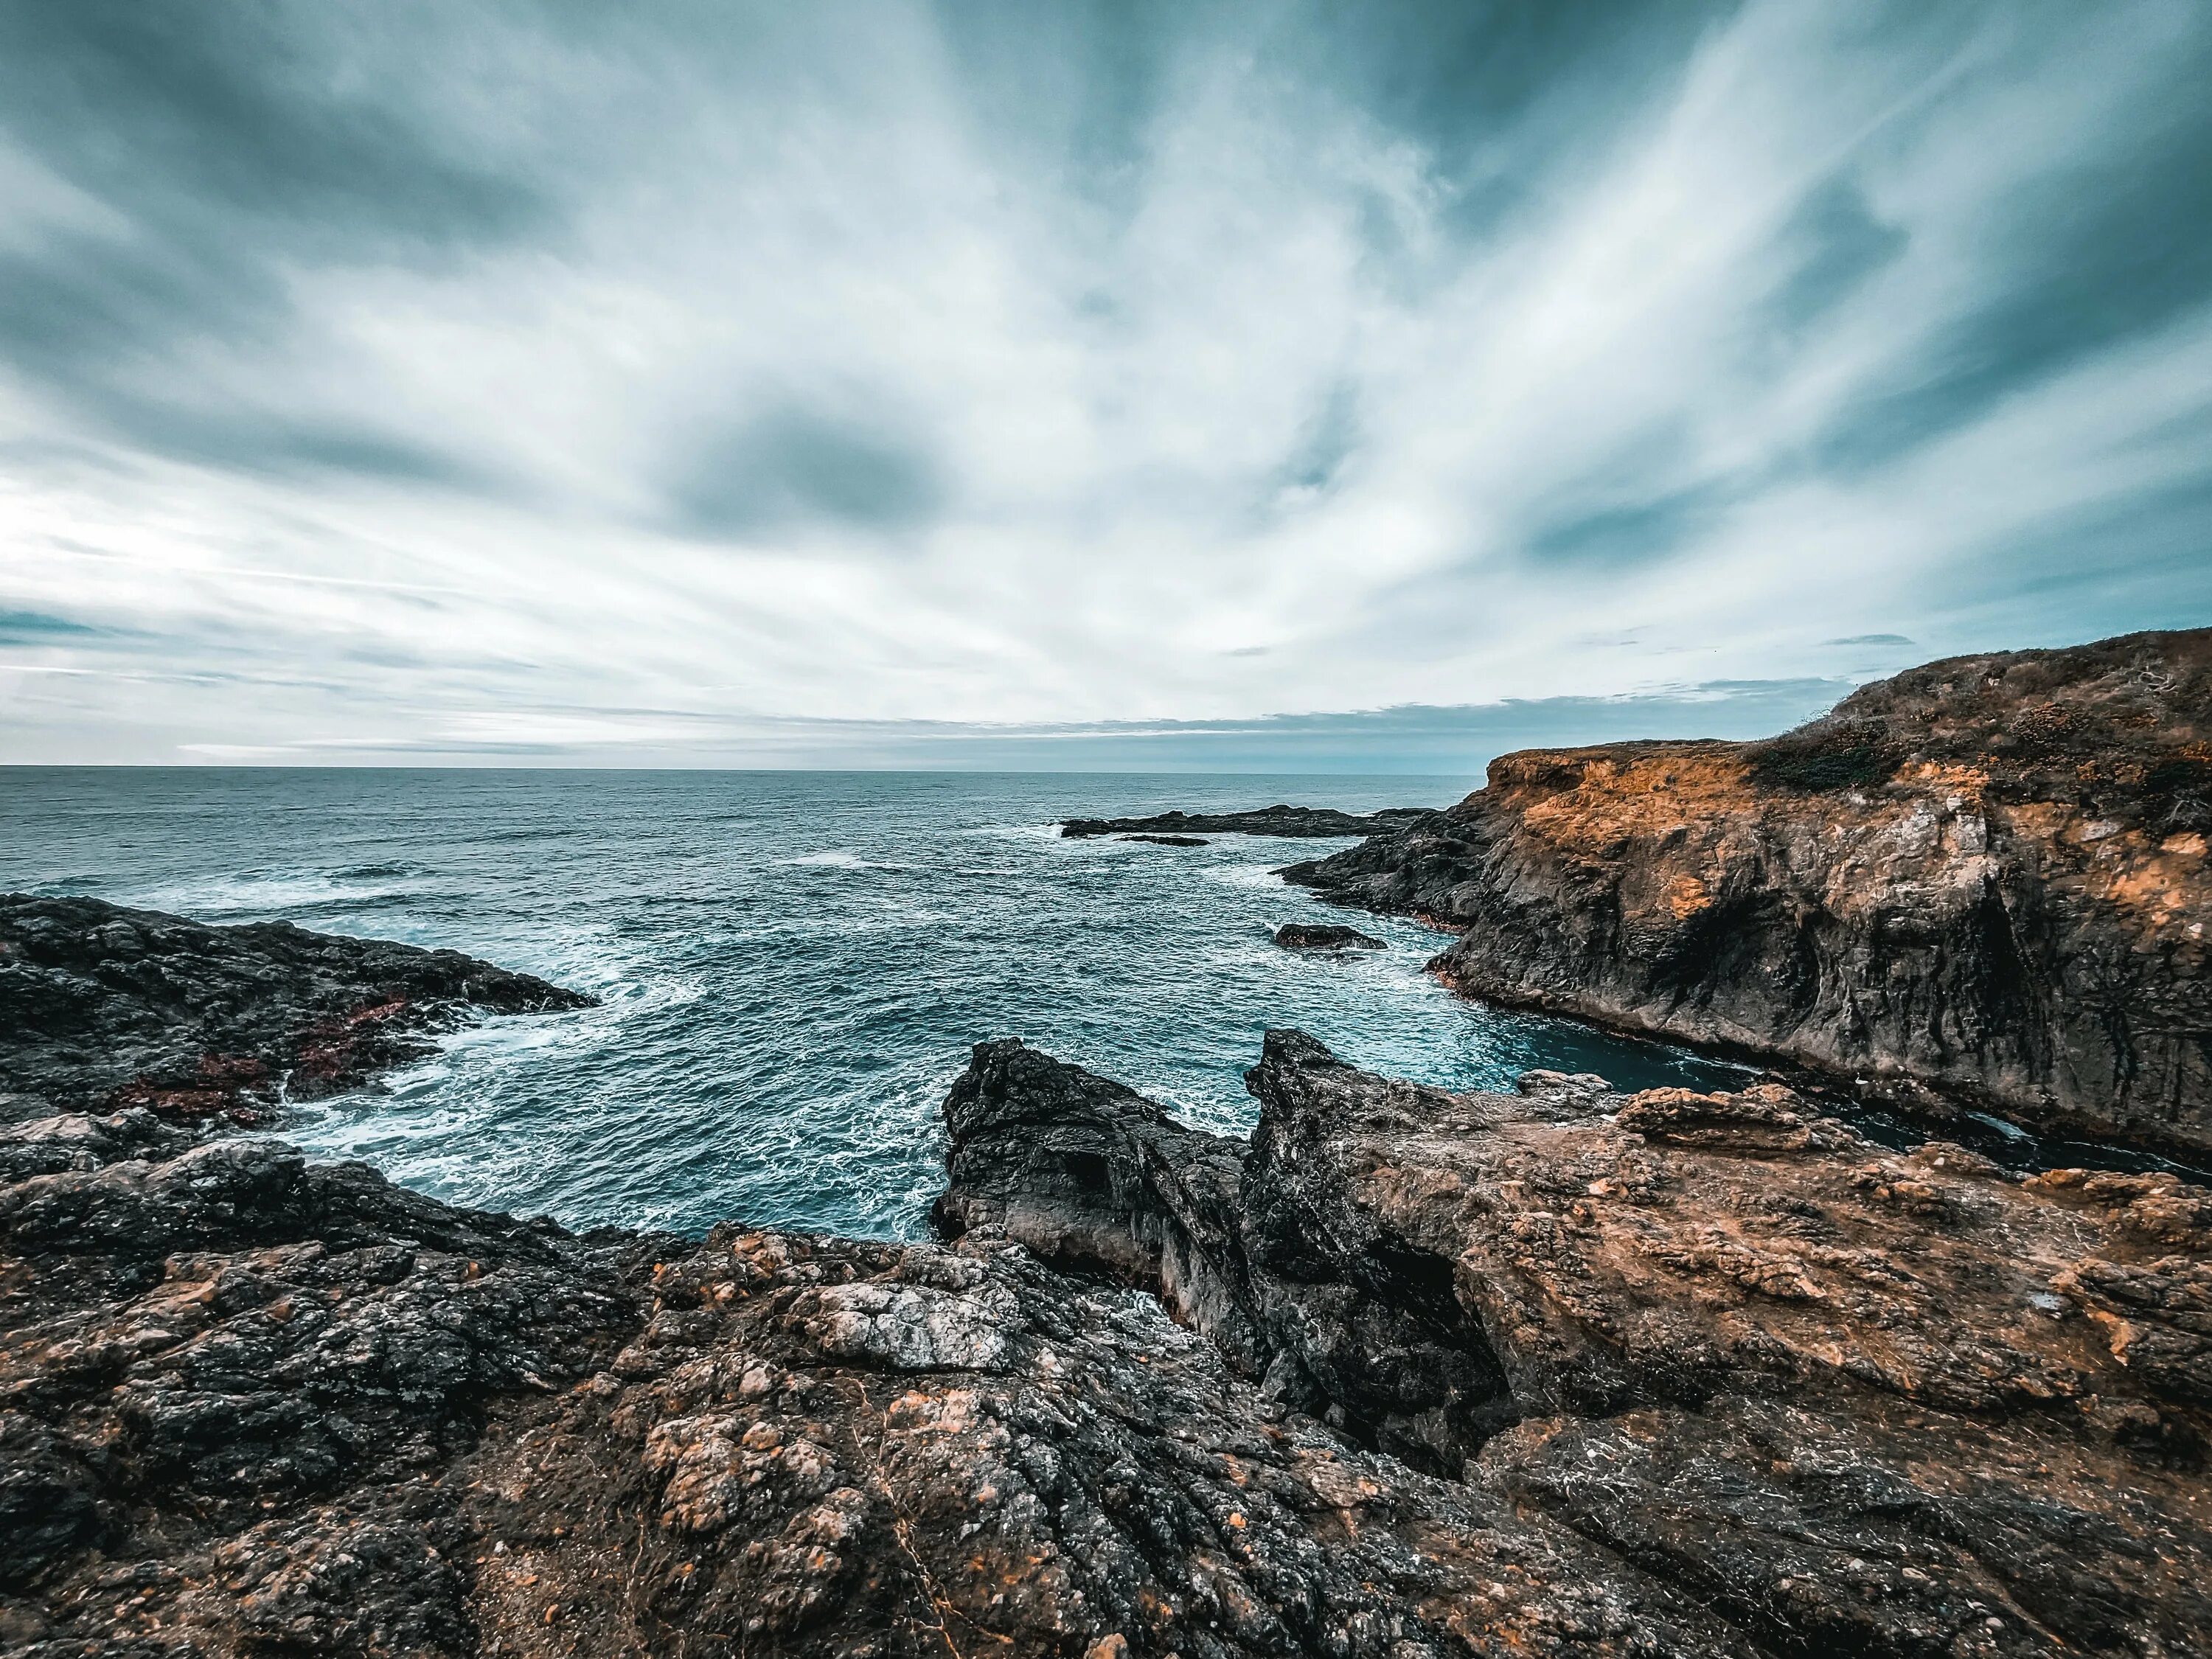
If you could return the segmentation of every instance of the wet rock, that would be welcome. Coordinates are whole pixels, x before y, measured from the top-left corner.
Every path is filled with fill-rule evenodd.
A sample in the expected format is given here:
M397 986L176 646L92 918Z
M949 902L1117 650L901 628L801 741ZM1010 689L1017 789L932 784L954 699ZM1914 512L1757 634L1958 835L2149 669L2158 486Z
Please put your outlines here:
M1330 924L1310 924L1291 923L1279 927L1273 936L1273 942L1283 948L1304 951L1336 951L1349 949L1377 950L1386 948L1384 941L1346 926Z
M1174 835L1133 834L1119 836L1115 838L1121 841L1179 848L1189 848L1206 846L1210 844L1205 837Z
M137 1108L175 1121L261 1122L281 1095L305 1100L359 1086L382 1071L430 1054L430 1037L485 1012L517 1013L587 1006L592 999L456 952L313 933L282 922L220 928L86 898L0 896L0 1121Z
M1337 855L1282 872L1335 902L1425 918L1461 935L1431 968L1466 994L1798 1065L1911 1109L1978 1106L2042 1130L2133 1141L2199 1162L2212 1147L2212 630L2134 635L2080 648L1947 659L1859 690L1821 720L1767 743L1642 743L1507 755L1492 764L1487 787L1456 805Z
M1061 823L1062 837L1082 838L1111 836L1137 839L1231 833L1293 838L1328 838L1383 834L1431 815L1431 808L1387 808L1363 815L1335 810L1279 804L1249 811L1212 814L1173 811L1149 817L1104 819L1070 819ZM1179 840L1166 844L1187 844Z

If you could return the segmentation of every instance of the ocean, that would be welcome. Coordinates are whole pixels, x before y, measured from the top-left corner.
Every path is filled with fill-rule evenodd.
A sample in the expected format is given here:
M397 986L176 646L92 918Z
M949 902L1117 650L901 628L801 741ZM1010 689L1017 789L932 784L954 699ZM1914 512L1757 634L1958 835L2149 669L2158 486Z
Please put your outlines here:
M1444 805L1472 781L1413 778L876 773L18 769L0 772L0 889L85 895L222 923L285 918L311 929L457 948L595 994L596 1010L489 1021L376 1090L298 1107L281 1133L317 1157L364 1158L400 1182L447 1200L562 1220L699 1231L719 1219L875 1237L916 1237L943 1177L939 1104L975 1042L1010 1035L1141 1091L1197 1127L1241 1133L1256 1115L1240 1079L1270 1025L1302 1027L1358 1066L1452 1088L1503 1087L1528 1067L1599 1072L1623 1087L1713 1084L1742 1073L1689 1054L1455 1000L1421 973L1443 937L1412 923L1347 916L1278 879L1273 868L1351 843L1223 836L1198 849L1059 837L1060 818L1270 805ZM1389 948L1322 960L1278 949L1269 934L1282 921L1352 919Z

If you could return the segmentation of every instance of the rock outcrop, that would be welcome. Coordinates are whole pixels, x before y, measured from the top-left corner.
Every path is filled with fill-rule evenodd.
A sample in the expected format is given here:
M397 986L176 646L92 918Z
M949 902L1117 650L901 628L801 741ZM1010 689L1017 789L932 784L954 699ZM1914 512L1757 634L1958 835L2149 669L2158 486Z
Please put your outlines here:
M1575 1531L1498 1494L1412 1469L1262 1395L1212 1342L1169 1321L1156 1300L1060 1274L987 1228L951 1246L861 1243L721 1227L701 1241L604 1233L581 1238L405 1194L361 1166L313 1167L269 1141L198 1143L143 1110L0 1130L0 1650L13 1654L879 1655L1249 1655L1741 1656L1753 1651L1722 1619Z
M459 953L311 933L282 922L220 928L88 898L0 896L0 1121L28 1120L61 1110L107 1111L137 1104L173 1119L263 1121L279 1097L308 1100L359 1086L380 1072L429 1054L429 1038L483 1012L542 1012L590 1006L591 998Z
M1766 743L1643 743L1508 755L1492 764L1487 787L1458 805L1340 854L1282 872L1336 902L1425 918L1461 935L1431 967L1469 995L1813 1068L1911 1105L1966 1102L2045 1131L2125 1139L2199 1160L2212 1149L2212 630L2135 635L2084 647L1948 659L1859 690L1821 720Z
M949 1103L951 1185L938 1212L947 1229L986 1224L1077 1267L1153 1288L1286 1403L1492 1503L1561 1525L1705 1608L1751 1650L1778 1654L2183 1654L2212 1626L2212 1486L2204 1476L2212 1412L2212 1193L2160 1176L2053 1172L2021 1181L1954 1145L1887 1154L1778 1085L1711 1096L1668 1089L1621 1097L1597 1078L1528 1073L1518 1096L1456 1095L1358 1073L1297 1032L1274 1032L1248 1081L1263 1109L1251 1146L1183 1130L1128 1093L1007 1043L983 1047Z
M1387 948L1385 941L1345 925L1290 923L1276 928L1273 942L1283 948L1295 951L1333 952L1352 949L1376 950Z
M1389 832L1429 815L1426 808L1387 808L1368 814L1350 813L1333 809L1279 804L1249 811L1212 814L1173 811L1149 817L1107 819L1068 819L1060 825L1063 838L1088 838L1111 836L1130 839L1230 834L1312 839L1371 836ZM1187 844L1172 840L1166 844Z

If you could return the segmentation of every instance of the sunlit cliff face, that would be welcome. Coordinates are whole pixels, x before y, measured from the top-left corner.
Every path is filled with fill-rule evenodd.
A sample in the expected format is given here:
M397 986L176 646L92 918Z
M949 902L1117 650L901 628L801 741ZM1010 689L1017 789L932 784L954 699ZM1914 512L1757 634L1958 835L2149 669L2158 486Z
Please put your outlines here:
M0 759L430 759L1006 764L1363 763L1463 772L1512 742L1622 736L1690 699L1668 728L1741 736L1790 724L1867 676L1958 648L2052 642L2211 618L2212 374L2212 20L2197 5L1641 8L1009 7L270 7L199 15L85 0L0 10ZM1464 706L1576 696L1632 701L1557 708L1510 736ZM1324 737L1262 718L1409 706Z

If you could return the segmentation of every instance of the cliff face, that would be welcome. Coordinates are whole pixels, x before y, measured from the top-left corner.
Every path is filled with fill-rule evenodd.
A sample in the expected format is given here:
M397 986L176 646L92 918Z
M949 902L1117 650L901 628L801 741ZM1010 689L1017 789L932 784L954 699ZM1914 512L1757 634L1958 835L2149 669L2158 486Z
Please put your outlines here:
M2212 1149L2212 983L2204 933L2212 921L2212 630L2136 635L2074 649L1948 659L1859 690L1821 720L1772 741L1648 743L1513 754L1493 763L1485 790L1396 832L1283 873L1340 902L1426 917L1461 934L1431 966L1465 994L1860 1077L1907 1100L1932 1089L2040 1127L2126 1139L2200 1158Z

